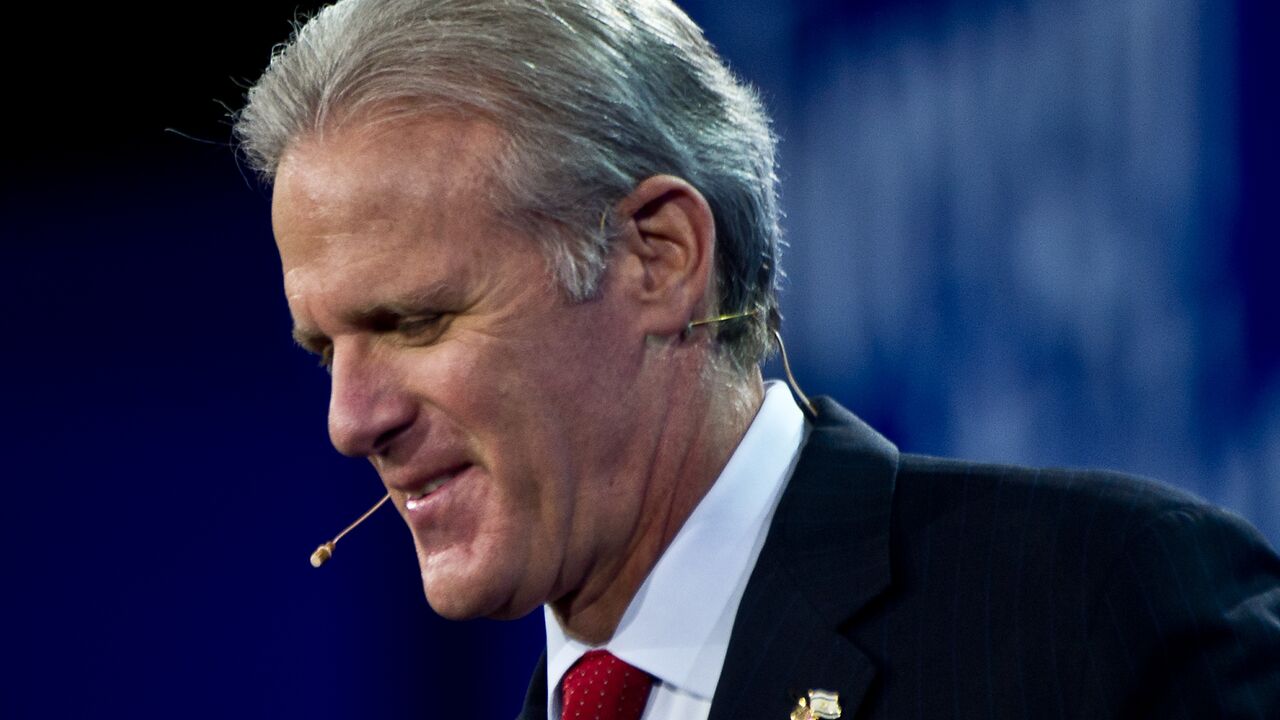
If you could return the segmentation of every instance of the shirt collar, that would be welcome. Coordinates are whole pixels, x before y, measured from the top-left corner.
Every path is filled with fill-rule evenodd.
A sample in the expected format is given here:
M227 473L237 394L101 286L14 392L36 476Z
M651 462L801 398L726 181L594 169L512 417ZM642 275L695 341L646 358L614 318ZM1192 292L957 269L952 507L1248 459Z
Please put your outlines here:
M762 406L721 474L672 541L630 603L613 638L603 646L619 658L670 685L710 701L719 678L738 605L764 541L777 502L796 460L804 435L803 415L784 383L768 382ZM562 675L591 647L567 636L550 607L545 606L549 708Z

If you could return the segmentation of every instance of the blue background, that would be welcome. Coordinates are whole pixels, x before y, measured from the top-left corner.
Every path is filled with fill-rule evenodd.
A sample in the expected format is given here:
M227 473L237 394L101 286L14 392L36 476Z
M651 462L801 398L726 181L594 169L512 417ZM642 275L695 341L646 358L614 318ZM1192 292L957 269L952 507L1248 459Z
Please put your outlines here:
M52 10L13 22L5 56L9 94L2 253L5 513L0 643L10 661L0 677L0 717L411 717L515 715L543 639L540 614L515 623L440 621L424 604L408 533L391 511L376 515L318 572L304 558L382 494L372 470L331 450L325 432L327 376L291 344L269 224L269 193L236 165L225 115L288 32L296 3L225 2L215 8ZM1193 0L953 0L772 3L740 0L684 4L737 71L759 87L778 124L788 236L785 329L802 386L845 402L907 450L1033 464L1106 466L1162 478L1244 514L1274 541L1280 538L1280 292L1275 199L1278 189L1275 16L1262 2Z

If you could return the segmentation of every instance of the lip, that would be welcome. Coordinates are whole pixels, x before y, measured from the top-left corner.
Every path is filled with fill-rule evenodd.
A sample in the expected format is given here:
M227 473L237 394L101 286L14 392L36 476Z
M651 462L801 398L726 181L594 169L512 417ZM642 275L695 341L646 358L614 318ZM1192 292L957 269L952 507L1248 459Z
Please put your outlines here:
M419 467L416 472L410 472L410 466L403 466L392 471L384 467L378 467L379 473L388 490L393 491L407 499L421 492L424 486L441 476L456 475L472 463L466 459L460 459L447 463L433 463L430 470L423 472Z
M474 463L464 462L438 473L432 473L429 477L433 478L428 482L420 482L407 485L413 490L401 490L405 496L404 508L412 523L416 524L420 521L444 500L449 491L475 468ZM437 485L419 497L414 497L426 485Z

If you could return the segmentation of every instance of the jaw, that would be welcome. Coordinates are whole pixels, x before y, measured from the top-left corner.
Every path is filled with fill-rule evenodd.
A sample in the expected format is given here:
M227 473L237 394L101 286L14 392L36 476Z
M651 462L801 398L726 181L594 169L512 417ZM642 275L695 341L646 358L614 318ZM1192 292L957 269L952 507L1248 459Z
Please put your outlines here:
M535 538L541 537L536 520L499 509L465 518L446 533L437 535L414 531L414 540L424 594L431 607L441 616L451 620L462 620L479 618L510 619L521 617L540 606L552 592L549 570L555 567L561 550Z

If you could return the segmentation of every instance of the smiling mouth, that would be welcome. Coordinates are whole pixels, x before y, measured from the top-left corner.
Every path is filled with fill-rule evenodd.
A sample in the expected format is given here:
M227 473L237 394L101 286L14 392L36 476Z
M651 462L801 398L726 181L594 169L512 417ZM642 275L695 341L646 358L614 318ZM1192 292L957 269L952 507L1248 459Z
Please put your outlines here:
M409 493L406 500L405 506L407 510L412 511L422 506L430 495L434 493L455 477L467 469L470 465L464 465L436 476L424 484L418 491Z

